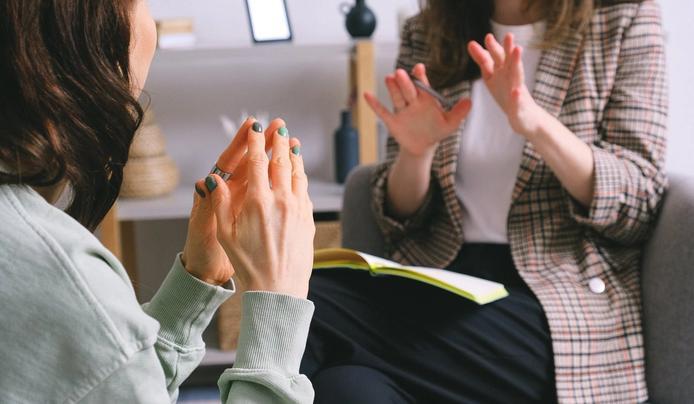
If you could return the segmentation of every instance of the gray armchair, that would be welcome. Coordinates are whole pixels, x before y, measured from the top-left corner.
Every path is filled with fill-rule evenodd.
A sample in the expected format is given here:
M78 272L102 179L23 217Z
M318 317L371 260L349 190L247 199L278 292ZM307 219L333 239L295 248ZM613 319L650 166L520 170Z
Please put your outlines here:
M661 404L691 402L694 394L694 179L673 175L670 179L670 187L654 236L646 248L643 266L643 288L644 328L647 360L646 364L647 378L651 402ZM343 246L376 255L383 255L384 246L380 231L374 219L370 203L370 178L374 166L366 166L356 169L350 176L346 185L342 216Z

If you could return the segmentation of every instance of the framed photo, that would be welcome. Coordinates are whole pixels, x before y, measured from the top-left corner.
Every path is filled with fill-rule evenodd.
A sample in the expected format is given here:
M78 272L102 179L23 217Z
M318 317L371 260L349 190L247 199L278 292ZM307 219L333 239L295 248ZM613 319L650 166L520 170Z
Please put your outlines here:
M246 0L246 3L253 40L256 43L292 41L292 32L285 0Z

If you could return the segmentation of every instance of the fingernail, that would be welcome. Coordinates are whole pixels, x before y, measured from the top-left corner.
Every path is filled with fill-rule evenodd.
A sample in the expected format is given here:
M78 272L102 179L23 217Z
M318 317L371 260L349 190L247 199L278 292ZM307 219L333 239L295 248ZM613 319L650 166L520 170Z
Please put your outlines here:
M195 188L195 190L198 195L202 198L205 198L206 196L205 192L199 188L198 187L196 183Z
M298 145L297 145L293 147L291 151L295 156L299 156L301 152L301 147Z
M214 177L210 176L207 176L205 180L205 184L209 192L213 192L217 187L218 185Z
M288 137L289 133L287 128L286 127L282 127L278 129L278 134L283 137Z
M263 128L261 124L260 123L256 121L257 122L254 122L252 126L252 130L257 133L261 133L263 130Z

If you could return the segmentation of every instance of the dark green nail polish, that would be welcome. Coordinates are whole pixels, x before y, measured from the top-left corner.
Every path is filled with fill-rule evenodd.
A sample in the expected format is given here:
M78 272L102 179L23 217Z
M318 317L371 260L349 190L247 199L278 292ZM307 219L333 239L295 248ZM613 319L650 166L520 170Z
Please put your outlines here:
M298 145L295 146L291 149L293 150L291 150L294 155L299 156L301 152L301 147Z
M204 191L199 188L198 187L196 183L195 188L195 190L198 195L202 198L205 198L206 196Z
M263 128L261 124L260 123L256 121L257 122L254 122L252 126L252 130L257 133L261 133L263 130Z
M289 133L287 128L286 127L282 127L278 129L278 134L283 137L288 137Z
M205 180L205 184L209 192L213 192L217 187L218 185L214 177L210 176L207 176Z

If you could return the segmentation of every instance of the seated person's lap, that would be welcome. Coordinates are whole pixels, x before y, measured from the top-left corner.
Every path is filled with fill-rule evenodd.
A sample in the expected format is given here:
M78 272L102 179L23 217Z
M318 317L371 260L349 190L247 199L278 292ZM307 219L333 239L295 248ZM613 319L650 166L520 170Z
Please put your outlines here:
M312 381L315 389L316 399L313 404L333 404L337 402L344 404L362 404L366 403L393 404L415 403L414 398L407 393L383 373L367 367L346 365L327 368L320 371L314 375Z
M554 378L551 340L545 316L540 304L523 283L501 274L511 296L496 302L481 306L448 292L410 280L388 277L373 277L366 273L345 269L317 270L312 278L309 299L315 302L316 308L302 369L312 380L316 389L317 400L321 398L321 371L338 366L355 366L377 371L419 401L454 402L547 402L553 400ZM476 276L485 275L477 266L478 256L473 259L462 253L455 265L469 268ZM492 259L491 266L497 268L506 265L503 261ZM496 274L487 274L487 279L500 280Z

